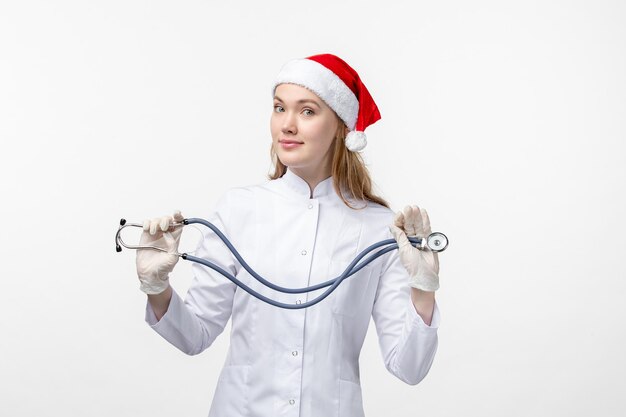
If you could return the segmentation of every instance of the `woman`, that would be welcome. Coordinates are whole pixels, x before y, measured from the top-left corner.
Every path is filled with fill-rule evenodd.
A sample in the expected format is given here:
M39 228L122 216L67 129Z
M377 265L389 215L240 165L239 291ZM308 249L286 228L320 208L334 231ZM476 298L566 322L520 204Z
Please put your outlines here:
M426 211L410 205L394 216L385 201L371 193L371 180L358 152L365 146L364 128L381 118L377 107L355 70L335 55L323 54L290 61L283 66L273 86L273 111L270 123L272 140L271 155L276 169L266 183L229 189L206 219L223 231L249 265L262 276L279 285L294 288L310 286L339 276L354 258L369 245L394 236L400 248L384 254L341 283L326 299L306 309L282 309L258 300L215 271L193 263L194 279L184 300L169 286L168 276L179 257L149 250L137 251L137 268L142 290L147 293L146 322L165 339L187 354L198 354L210 346L232 316L229 351L216 388L209 417L247 416L260 417L287 415L307 417L338 415L342 417L363 416L358 357L372 316L385 366L394 375L411 386L421 381L429 370L437 348L438 311L433 292L439 287L437 253L419 250L410 245L406 235L426 237L431 231ZM306 294L289 294L270 290L252 277L238 262L217 235L208 229L196 256L210 259L258 292L281 302L300 304L317 297L325 288ZM181 221L184 217L179 213L146 221L141 243L164 244L176 251L182 229L170 227L172 220Z

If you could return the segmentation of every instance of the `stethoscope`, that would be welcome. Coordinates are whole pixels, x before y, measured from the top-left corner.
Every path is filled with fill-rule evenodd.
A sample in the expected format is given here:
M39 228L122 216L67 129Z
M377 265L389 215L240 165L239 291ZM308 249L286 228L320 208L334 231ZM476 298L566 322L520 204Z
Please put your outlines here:
M334 291L341 282L355 273L375 259L391 250L398 249L398 245L395 239L387 239L371 245L365 249L353 260L339 277L311 286L303 288L288 288L275 285L257 274L245 261L223 233L211 223L201 218L189 218L179 222L170 223L170 227L182 226L196 224L201 224L213 230L226 245L240 263L253 277L266 286L274 290L286 293L297 294L313 291L330 286L327 290L312 300L301 304L288 304L273 300L253 290L228 272L217 265L205 259L196 257L186 253L170 252L166 249L160 247L148 245L128 245L121 239L121 231L127 227L136 227L143 228L143 224L135 223L127 223L125 219L120 219L120 225L115 237L116 243L116 251L121 252L123 246L129 249L153 249L177 256L183 259L204 265L220 273L244 290L258 299L272 305L287 309L299 309L309 307L321 301ZM433 232L427 238L415 237L408 237L409 243L420 250L430 250L434 252L441 252L447 248L448 242L447 236L440 232ZM358 262L368 253L375 249L388 244L386 248L380 250L355 268Z

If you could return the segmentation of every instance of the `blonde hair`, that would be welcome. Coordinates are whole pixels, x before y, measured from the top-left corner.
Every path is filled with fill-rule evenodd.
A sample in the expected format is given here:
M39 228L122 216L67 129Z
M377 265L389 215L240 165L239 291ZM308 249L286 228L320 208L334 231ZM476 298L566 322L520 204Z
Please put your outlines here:
M332 165L333 186L339 196L348 207L357 210L365 208L365 207L358 208L351 206L342 193L341 189L348 189L356 199L377 203L387 208L390 208L388 203L382 198L372 193L372 182L367 168L361 156L358 152L349 151L344 144L345 136L345 123L335 114L339 122L334 142L331 146L334 146ZM273 174L268 174L268 178L272 180L280 178L286 173L287 167L278 159L273 142L270 151L270 155L274 168Z

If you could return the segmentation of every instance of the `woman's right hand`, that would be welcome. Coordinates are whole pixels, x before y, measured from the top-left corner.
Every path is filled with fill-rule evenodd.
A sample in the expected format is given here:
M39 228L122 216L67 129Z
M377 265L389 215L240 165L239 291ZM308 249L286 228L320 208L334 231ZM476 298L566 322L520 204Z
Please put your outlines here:
M173 216L166 216L144 221L143 226L143 232L140 239L140 245L148 245L160 247L168 250L168 253L152 249L137 249L136 264L138 277L140 281L140 290L147 294L159 294L166 290L169 286L169 275L178 261L179 256L172 254L178 251L178 246L180 242L180 237L182 233L182 226L170 226L174 222L181 223L184 218L180 211L176 211Z

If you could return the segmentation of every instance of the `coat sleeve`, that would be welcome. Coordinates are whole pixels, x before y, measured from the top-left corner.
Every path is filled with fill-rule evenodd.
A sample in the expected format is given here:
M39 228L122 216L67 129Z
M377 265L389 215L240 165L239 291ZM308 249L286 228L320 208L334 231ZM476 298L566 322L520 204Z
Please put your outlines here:
M207 349L223 331L232 313L232 307L236 284L218 272L206 266L192 262L193 279L184 302L177 292L173 291L172 298L165 314L158 321L148 301L146 305L145 321L159 334L169 342L186 354L195 355ZM194 255L208 260L236 276L241 266L221 239L209 228L198 224L203 233L203 241ZM206 219L224 233L236 247L229 233L229 220L232 210L232 190L228 190L218 201L215 208Z
M416 385L426 376L432 364L438 345L437 331L440 321L440 314L436 301L430 326L426 325L415 309L410 297L409 275L399 258L398 250L389 252L382 270L373 307L372 314L378 336L381 353L387 370L401 380L410 385Z

